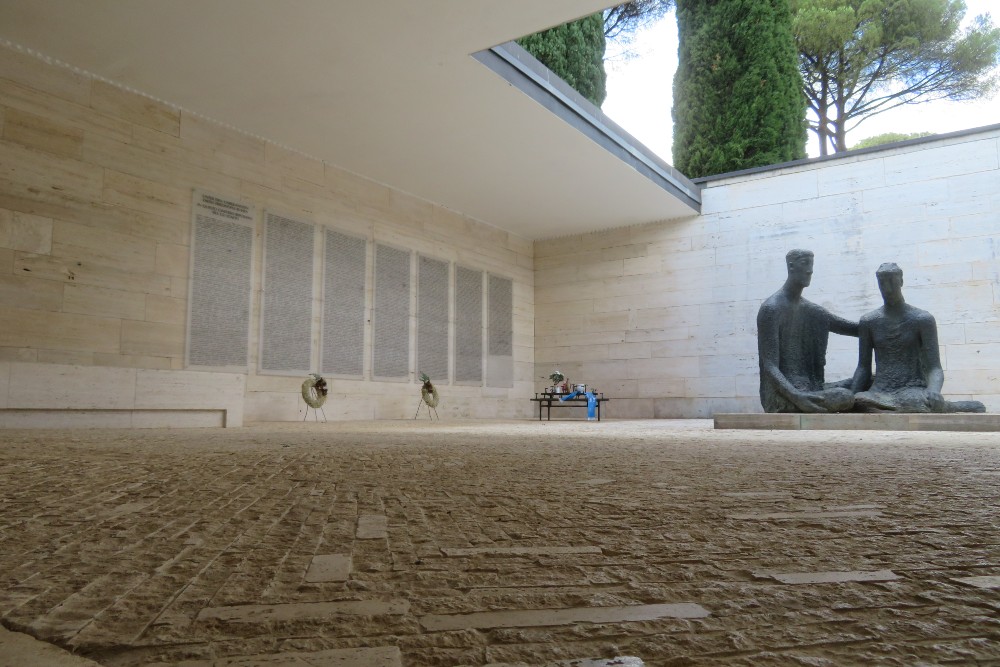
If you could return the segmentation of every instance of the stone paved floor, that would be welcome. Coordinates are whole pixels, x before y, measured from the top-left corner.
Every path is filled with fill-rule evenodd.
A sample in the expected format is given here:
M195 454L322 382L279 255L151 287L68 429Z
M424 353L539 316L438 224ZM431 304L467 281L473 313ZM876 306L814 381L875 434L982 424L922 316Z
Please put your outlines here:
M104 665L558 665L703 665L1000 664L1000 437L996 434L713 431L707 421L582 422L401 422L258 425L235 430L61 431L0 431L0 618L5 626L72 649Z

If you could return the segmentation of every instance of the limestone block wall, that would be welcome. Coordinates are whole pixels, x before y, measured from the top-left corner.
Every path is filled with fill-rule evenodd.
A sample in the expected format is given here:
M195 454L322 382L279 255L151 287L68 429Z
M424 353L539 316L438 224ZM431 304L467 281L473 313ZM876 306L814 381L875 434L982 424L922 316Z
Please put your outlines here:
M981 399L992 412L1000 409L1000 125L922 143L708 181L704 187L702 216L535 243L536 387L546 384L542 377L559 367L571 380L596 386L614 399L607 414L613 417L707 417L716 412L759 412L755 317L761 302L784 283L784 253L799 246L816 252L815 274L804 296L852 320L882 304L873 273L881 262L896 261L904 271L904 295L908 302L931 312L937 318L947 397ZM832 336L827 362L828 381L850 376L856 366L857 339Z
M529 414L534 370L533 248L531 242L256 137L14 48L0 47L0 408L141 409L150 395L159 406L230 407L230 426L247 421L302 419L304 406L298 391L303 378L258 373L263 212L269 208L311 223L367 238L370 253L375 243L384 243L513 280L513 388L453 385L437 379L442 416L509 417ZM257 214L249 360L245 373L218 373L184 368L191 247L192 192L196 189L252 203ZM419 392L413 368L409 382L371 381L371 332L367 332L364 380L331 379L326 414L330 419L412 417Z
M0 362L0 427L62 426L83 427L164 427L191 426L210 427L243 425L246 376L237 374L142 369L124 367L71 365L24 362Z

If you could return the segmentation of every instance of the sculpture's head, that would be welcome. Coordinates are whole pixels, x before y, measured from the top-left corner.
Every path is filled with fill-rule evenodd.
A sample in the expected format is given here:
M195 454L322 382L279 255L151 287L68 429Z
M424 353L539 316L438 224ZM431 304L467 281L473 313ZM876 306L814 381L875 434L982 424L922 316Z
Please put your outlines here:
M792 249L786 255L786 264L788 272L788 280L803 287L809 286L813 270L814 254L810 250Z
M882 263L876 271L876 279L885 304L889 305L896 304L903 302L902 290L903 280L903 273L901 268L896 263Z

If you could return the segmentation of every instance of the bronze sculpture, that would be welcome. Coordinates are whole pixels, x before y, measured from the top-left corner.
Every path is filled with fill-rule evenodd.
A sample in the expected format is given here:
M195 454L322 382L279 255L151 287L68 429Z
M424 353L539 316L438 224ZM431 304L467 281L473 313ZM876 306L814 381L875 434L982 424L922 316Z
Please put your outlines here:
M940 392L945 380L940 360L936 322L931 314L906 303L902 295L903 273L896 263L884 263L877 269L876 276L883 299L883 306L861 317L859 336L859 361L851 387L855 394L855 412L879 412L890 411L912 413L985 412L985 406L979 401L945 401ZM874 378L872 371L872 354L876 360Z
M793 249L786 256L788 276L782 288L762 303L757 316L761 404L766 412L818 413L841 412L893 412L914 413L985 412L985 407L980 401L946 401L940 393L944 379L939 353L936 322L930 313L907 304L902 295L902 270L894 263L883 264L875 271L884 306L865 314L858 325L840 317L801 297L803 289L810 284L813 267L813 252ZM860 337L858 364L852 379L826 384L824 373L828 336L830 332Z
M799 412L816 413L843 412L853 407L853 393L847 388L851 379L831 384L825 383L825 359L829 332L857 337L859 326L802 297L802 292L811 282L814 259L813 252L806 250L790 250L786 256L787 278L783 287L762 303L757 316L761 403L766 412Z

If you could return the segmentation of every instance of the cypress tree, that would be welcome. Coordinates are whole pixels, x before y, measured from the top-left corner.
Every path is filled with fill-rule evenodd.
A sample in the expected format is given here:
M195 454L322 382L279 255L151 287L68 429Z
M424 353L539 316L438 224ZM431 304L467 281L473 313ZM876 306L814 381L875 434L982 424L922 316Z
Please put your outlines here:
M606 74L603 63L606 45L604 30L603 14L600 13L516 40L521 46L587 99L597 106L602 104L606 95Z
M673 158L675 167L691 178L777 163L805 157L805 105L788 0L678 0L679 62L674 80L673 131Z

